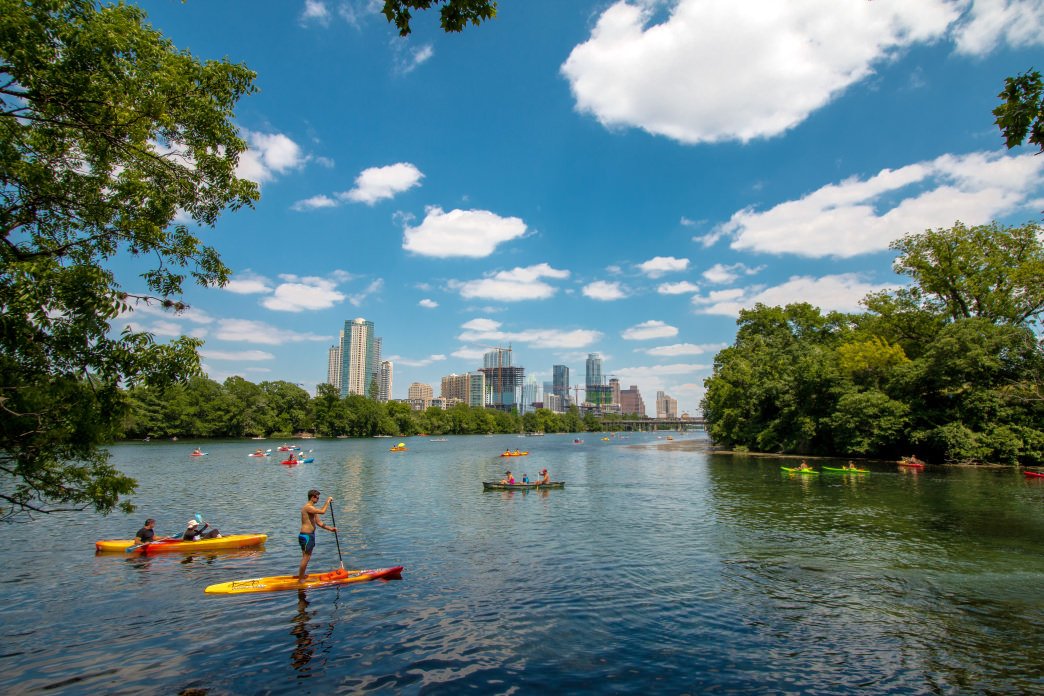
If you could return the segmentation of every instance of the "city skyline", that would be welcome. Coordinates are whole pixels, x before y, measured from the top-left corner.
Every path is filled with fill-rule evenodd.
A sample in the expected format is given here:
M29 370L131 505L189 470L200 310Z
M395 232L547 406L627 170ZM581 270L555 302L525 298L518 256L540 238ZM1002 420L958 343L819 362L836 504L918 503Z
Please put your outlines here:
M809 301L825 311L856 312L867 293L901 287L889 244L906 235L962 223L1020 225L1039 219L1044 205L1044 159L1028 147L1006 150L992 113L1005 80L1039 65L1044 32L1039 0L922 0L916 3L810 0L806 2L535 0L499 4L497 18L452 35L440 31L437 11L415 12L413 34L401 39L369 0L256 0L245 13L236 3L176 3L141 0L150 25L201 60L226 58L256 71L258 91L237 104L234 122L247 145L238 174L259 183L261 198L253 208L225 212L213 228L191 228L233 271L225 288L186 286L183 314L144 305L113 323L152 331L160 341L183 335L201 338L203 369L213 379L285 380L313 391L330 373L329 352L346 320L361 316L374 323L383 342L369 372L386 361L395 367L390 398L401 399L414 381L438 386L441 375L472 370L492 347L508 347L538 384L554 380L553 365L566 365L581 388L587 354L600 354L603 375L640 388L650 416L658 390L677 400L679 412L696 413L717 351L733 342L741 309ZM112 265L127 292L144 294L137 258L119 254Z

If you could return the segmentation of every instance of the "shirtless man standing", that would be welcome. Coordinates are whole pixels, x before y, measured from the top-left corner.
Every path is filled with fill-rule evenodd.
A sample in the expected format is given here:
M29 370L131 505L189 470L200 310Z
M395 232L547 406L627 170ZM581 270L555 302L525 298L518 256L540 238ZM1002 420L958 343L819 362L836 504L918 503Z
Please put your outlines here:
M320 491L313 489L308 492L308 502L301 509L301 526L298 540L302 550L302 557L297 578L302 581L306 578L306 569L315 545L315 531L317 527L336 533L336 527L326 526L319 520L318 516L326 513L326 512L334 497L328 497L322 508L315 507L320 495Z

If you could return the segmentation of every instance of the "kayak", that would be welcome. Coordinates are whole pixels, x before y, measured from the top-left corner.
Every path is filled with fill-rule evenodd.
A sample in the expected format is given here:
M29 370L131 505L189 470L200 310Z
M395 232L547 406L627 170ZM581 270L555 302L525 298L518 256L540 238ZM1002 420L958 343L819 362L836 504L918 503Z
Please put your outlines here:
M822 467L823 471L846 473L870 473L870 470L860 469L851 469L839 468L824 466Z
M905 458L898 461L897 464L903 467L920 468L924 468L924 463L917 461L912 461Z
M821 472L811 469L807 469L807 470L794 467L795 468L785 467L781 467L782 470L787 471L792 473L807 474L817 474Z
M1038 478L1044 478L1044 473L1031 471L1024 471L1025 477Z
M527 451L522 452L516 452L510 453L506 452L499 455L502 457L525 456L526 456L530 453Z
M205 456L209 453L202 452L198 453L195 452L190 455L191 456L196 457L201 456Z
M312 457L308 457L310 458L300 459L297 461L300 463L305 463L305 464L314 462L314 458Z
M267 534L248 534L228 535L211 539L203 539L196 541L184 541L180 539L161 539L133 550L134 553L150 554L164 552L193 552L205 550L238 548L263 545L267 538ZM120 540L101 540L96 542L96 552L124 552L135 544L133 539L124 539Z
M512 484L496 482L483 482L483 490L527 490L557 488L564 488L565 481L552 481L546 484L536 483L518 483Z
M270 456L269 454L265 453L257 454L259 453L252 453L247 455L249 456L247 457L265 457Z
M287 466L295 466L302 462L299 461L301 460L284 460L280 462L280 463Z
M214 594L238 594L290 590L311 589L381 579L396 579L401 577L403 565L385 568L361 570L337 569L327 573L308 574L303 582L294 575L284 575L233 581L215 584L206 587L204 592Z

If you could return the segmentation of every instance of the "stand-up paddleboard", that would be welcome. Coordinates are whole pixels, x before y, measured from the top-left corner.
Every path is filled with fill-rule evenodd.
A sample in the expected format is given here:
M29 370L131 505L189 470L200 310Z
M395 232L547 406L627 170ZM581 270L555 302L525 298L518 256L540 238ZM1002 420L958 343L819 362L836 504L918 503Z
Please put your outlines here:
M358 570L339 569L325 573L308 574L303 582L294 575L275 576L233 581L211 585L205 588L205 593L220 594L234 594L311 589L381 579L396 579L401 577L404 566L396 566L387 568Z

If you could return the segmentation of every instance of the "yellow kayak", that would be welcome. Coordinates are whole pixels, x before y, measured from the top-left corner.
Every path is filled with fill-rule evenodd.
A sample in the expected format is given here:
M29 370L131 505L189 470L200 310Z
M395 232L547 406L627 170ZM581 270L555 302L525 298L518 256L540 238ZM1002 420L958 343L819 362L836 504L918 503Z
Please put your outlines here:
M220 594L237 594L289 590L303 590L380 579L393 579L401 577L403 565L385 568L361 570L351 570L339 569L325 573L308 574L303 582L293 575L272 576L214 584L205 588L205 593Z
M196 552L204 550L226 549L256 546L264 544L267 538L267 534L238 534L209 539L203 539L196 541L185 541L178 539L160 539L149 544L134 548L134 539L108 540L101 540L96 542L96 552L128 552L150 554L164 552Z

